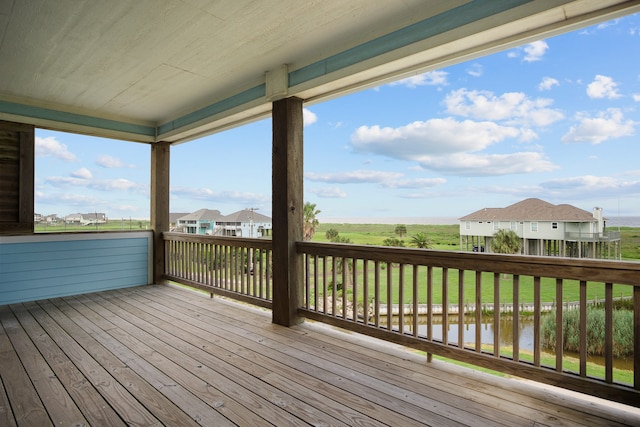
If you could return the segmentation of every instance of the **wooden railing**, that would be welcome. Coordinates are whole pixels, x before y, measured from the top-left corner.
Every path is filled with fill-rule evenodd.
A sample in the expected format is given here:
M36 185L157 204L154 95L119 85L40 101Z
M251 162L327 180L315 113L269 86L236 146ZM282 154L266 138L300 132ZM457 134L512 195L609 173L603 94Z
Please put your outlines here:
M235 237L217 237L168 232L163 234L165 245L165 275L166 279L208 291L212 293L226 296L268 308L272 306L271 253L271 240L266 240Z
M640 263L546 257L533 257L415 249L297 242L297 252L304 254L305 274L303 316L425 351L429 355L439 355L491 369L635 405L640 407ZM614 341L614 299L625 301L632 306L633 318L630 322L632 354L628 355L626 372L614 368L614 355L620 343ZM597 300L603 301L604 318L603 369L589 363L589 329L595 328L587 309ZM569 306L577 306L579 322L579 349L574 356L578 363L573 364L565 357L563 325ZM555 324L552 328L550 348L544 348L542 332L543 308L549 310ZM532 348L527 350L520 347L521 332L525 317L532 326ZM482 343L482 326L493 322L493 338L491 343ZM511 347L501 345L500 338L506 332L513 337ZM500 330L506 317L512 323L508 331ZM466 327L476 332L465 334Z
M296 242L296 249L304 261L303 305L298 310L301 316L425 351L429 360L436 355L633 405L640 407L640 263L549 257L538 257L305 242ZM272 307L271 240L186 235L179 233L165 233L165 275L167 279L268 308ZM620 345L614 337L614 312L620 301L632 307L632 319L626 327L631 330L632 349L622 369L618 369L616 354ZM604 335L602 367L590 363L589 330L593 328L589 306L601 306L604 313ZM579 318L578 351L569 356L562 345L568 338L561 327L569 315L577 312ZM521 348L520 341L525 322L532 335L532 348ZM544 316L551 316L553 325L545 346L542 332ZM487 323L492 323L493 335L489 342L482 335ZM512 344L504 345L500 339L505 335L512 337Z

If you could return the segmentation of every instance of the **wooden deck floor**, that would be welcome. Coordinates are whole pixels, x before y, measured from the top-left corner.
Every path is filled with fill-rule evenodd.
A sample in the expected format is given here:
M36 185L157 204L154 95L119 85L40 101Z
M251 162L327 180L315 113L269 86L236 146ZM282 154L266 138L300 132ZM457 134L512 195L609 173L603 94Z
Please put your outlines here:
M406 426L487 425L524 426L561 425L640 425L640 410L540 385L515 379L495 377L439 361L426 364L425 357L392 345L309 322L289 329L273 325L267 312L167 286L149 286L0 307L0 426L155 425L181 426L198 425L283 426L314 425L358 426L373 425Z

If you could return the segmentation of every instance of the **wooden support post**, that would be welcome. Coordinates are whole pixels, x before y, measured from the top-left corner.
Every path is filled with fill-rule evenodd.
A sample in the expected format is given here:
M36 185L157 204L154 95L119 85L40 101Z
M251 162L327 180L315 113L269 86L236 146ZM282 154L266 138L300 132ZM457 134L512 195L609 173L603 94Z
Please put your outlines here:
M296 251L295 242L303 239L303 121L302 99L291 97L273 102L272 121L272 175L273 257L273 323L286 326L302 322L297 310L302 304L303 267L301 257Z
M153 241L153 283L158 284L165 283L166 281L163 276L165 268L165 255L164 244L162 233L169 230L170 223L169 214L169 199L170 163L170 142L160 142L151 145L151 158L150 197L151 201L150 206L150 221L154 236Z
M32 234L34 230L34 176L35 130L33 125L0 121L0 235L21 234Z

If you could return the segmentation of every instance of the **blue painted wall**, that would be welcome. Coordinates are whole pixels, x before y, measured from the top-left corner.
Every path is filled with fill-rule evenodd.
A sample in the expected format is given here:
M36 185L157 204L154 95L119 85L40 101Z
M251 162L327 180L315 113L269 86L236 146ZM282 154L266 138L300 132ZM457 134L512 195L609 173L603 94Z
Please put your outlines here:
M0 305L141 285L149 284L151 280L151 233L136 232L134 233L113 233L86 235L43 235L4 237L0 238Z

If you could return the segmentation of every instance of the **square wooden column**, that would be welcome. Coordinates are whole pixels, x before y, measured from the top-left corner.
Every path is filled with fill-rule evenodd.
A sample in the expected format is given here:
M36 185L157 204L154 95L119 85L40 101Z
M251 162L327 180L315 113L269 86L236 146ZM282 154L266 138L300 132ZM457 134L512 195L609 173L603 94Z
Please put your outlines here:
M302 302L303 267L301 256L296 253L295 242L303 239L303 118L302 99L291 97L273 102L272 119L272 208L273 234L272 238L273 250L273 323L289 326L303 321L297 311Z
M34 230L34 169L35 147L35 130L33 125L12 122L0 121L0 235L21 234L32 234Z
M170 142L159 142L151 145L150 210L150 221L154 236L153 241L153 279L155 284L165 283L167 281L163 277L165 266L165 255L164 244L162 233L169 230L170 225L169 210L170 152Z

